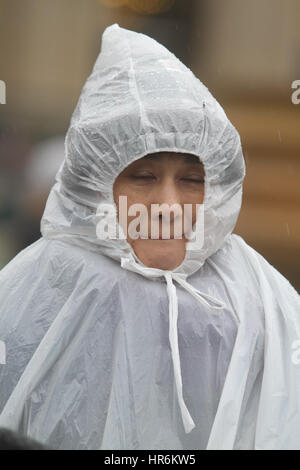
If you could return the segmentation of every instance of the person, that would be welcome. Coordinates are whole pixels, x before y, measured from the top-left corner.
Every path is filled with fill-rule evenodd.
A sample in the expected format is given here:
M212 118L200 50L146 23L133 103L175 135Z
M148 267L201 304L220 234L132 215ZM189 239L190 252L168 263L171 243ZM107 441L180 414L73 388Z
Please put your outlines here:
M60 166L64 158L64 137L59 135L50 138L44 139L33 146L28 155L24 174L22 187L20 189L20 195L17 204L17 208L18 230L20 242L20 246L19 250L24 248L31 244L40 238L40 221L44 211L46 202L50 191L55 181L55 177Z
M0 339L6 344L6 361L1 366L0 426L16 431L55 449L152 449L300 449L300 370L298 358L300 331L300 305L298 293L283 276L239 236L232 233L240 210L245 167L239 134L230 122L222 108L199 79L168 50L151 38L113 24L104 31L100 54L79 98L65 139L65 158L49 196L41 224L42 237L17 255L0 273ZM173 230L165 236L165 226Z
M46 448L38 442L27 438L23 436L6 429L0 428L0 451L7 450L51 450Z

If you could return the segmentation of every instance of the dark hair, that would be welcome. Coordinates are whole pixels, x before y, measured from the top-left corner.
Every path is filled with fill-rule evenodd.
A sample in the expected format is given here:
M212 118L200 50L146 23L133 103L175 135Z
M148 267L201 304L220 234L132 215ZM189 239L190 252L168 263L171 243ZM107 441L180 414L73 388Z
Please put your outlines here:
M20 434L4 428L0 428L0 450L45 450L49 449L39 442L28 438Z

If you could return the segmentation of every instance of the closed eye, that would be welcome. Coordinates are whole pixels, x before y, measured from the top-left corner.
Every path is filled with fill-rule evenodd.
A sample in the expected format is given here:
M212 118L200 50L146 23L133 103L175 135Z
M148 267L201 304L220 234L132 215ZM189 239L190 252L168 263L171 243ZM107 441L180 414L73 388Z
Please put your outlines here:
M133 175L132 178L135 179L143 179L148 180L146 179L151 179L156 178L152 175Z
M183 178L183 181L189 182L193 183L204 184L204 179L202 178L198 179L192 178Z

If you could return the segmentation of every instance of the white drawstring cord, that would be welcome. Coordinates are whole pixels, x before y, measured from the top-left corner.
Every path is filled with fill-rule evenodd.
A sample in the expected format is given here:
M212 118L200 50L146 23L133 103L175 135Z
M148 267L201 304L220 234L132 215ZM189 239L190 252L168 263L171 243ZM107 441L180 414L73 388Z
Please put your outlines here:
M184 401L182 387L182 380L180 360L179 350L178 343L178 330L177 326L178 312L178 303L176 289L172 281L172 276L170 272L167 272L165 275L169 300L169 338L171 349L175 381L178 399L185 432L188 433L196 426L192 418Z
M144 267L135 262L133 259L123 258L121 260L121 267L143 275L143 276L153 278L164 277L167 284L167 290L169 301L169 338L171 349L175 381L178 400L185 432L188 433L196 426L183 399L182 383L182 379L178 341L178 329L177 325L178 315L178 302L176 288L173 283L173 279L175 280L201 303L205 306L213 310L220 310L226 307L224 303L206 294L199 291L185 280L186 275L157 269ZM210 304L211 301L214 305Z
M193 286L187 282L181 277L175 273L173 273L172 277L193 296L205 306L213 310L221 310L225 308L225 304L217 299L214 298L198 290ZM208 301L212 302L214 305L210 304Z

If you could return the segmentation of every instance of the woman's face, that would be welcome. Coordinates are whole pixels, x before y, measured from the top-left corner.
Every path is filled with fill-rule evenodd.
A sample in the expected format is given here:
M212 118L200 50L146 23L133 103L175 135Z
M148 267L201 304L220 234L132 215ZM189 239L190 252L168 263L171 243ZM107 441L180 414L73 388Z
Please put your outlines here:
M190 219L191 227L196 221L197 213L195 204L202 204L204 197L204 167L197 156L188 154L169 152L162 152L148 155L132 163L116 178L113 189L114 197L118 212L118 221L127 235L127 239L137 256L145 266L166 270L172 270L181 264L185 256L185 245L187 241L183 221L185 217ZM140 214L130 215L130 207L134 204L142 204L146 209L140 219L139 229L144 238L134 238L124 226L124 221L127 217L127 227ZM127 207L119 202L119 196L126 196ZM184 210L184 204L189 204L191 210L187 216ZM170 231L166 238L165 228ZM164 204L159 211L157 207ZM171 205L175 210L170 211ZM177 236L180 231L181 238ZM156 231L152 227L157 227Z

